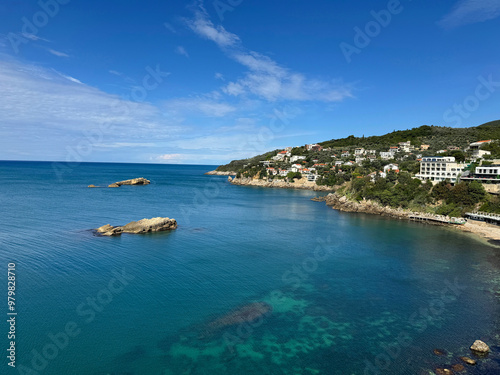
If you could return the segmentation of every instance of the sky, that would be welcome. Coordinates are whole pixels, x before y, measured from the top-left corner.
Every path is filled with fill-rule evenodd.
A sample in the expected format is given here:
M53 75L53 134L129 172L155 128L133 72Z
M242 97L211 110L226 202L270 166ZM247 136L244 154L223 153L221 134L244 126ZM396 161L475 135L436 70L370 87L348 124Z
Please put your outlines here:
M4 0L0 5L0 160L85 161L184 164L220 164L277 149L349 136L378 135L425 125L457 127L473 126L500 119L500 0L385 1L295 0L284 1L260 0L159 1L155 0Z

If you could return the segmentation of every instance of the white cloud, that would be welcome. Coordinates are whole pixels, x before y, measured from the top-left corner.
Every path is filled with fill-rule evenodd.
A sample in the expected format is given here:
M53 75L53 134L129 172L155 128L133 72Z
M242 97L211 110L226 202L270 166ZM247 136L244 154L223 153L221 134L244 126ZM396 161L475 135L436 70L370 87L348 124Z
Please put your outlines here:
M187 20L186 22L189 28L195 32L195 33L204 38L215 42L218 46L223 48L233 46L237 44L240 40L238 36L225 30L224 26L215 26L208 18L206 11L201 7L195 11L195 18L191 20Z
M210 98L205 98L202 97L198 98L183 98L171 100L165 103L165 107L168 111L188 113L199 113L211 117L222 117L227 115L232 112L236 111L236 108L226 103L216 101Z
M163 24L166 29L175 34L177 33L177 32L173 26L169 23L168 22L164 22L164 24Z
M56 56L61 57L69 57L69 55L63 52L58 51L53 49L48 49L48 52Z
M225 81L224 75L218 72L217 73L216 72L214 76L215 78L215 79L223 81Z
M209 19L207 13L201 5L195 12L195 18L186 21L188 27L200 36L216 43L228 56L248 69L242 78L229 83L221 89L226 95L237 96L254 95L272 102L280 100L309 101L338 102L346 98L352 97L352 86L330 80L311 79L302 74L281 66L269 57L254 51L247 50L242 44L238 36L225 30L222 26L215 26ZM222 79L222 74L217 73L216 78Z
M163 155L158 155L155 159L159 161L171 161L181 159L183 159L183 155L179 154L161 154Z
M178 46L177 48L176 46L175 52L180 55L182 55L189 58L189 55L185 48L182 46Z
M139 103L121 99L117 96L108 94L97 89L83 84L77 79L58 72L11 60L9 61L0 61L0 80L2 87L0 94L0 122L3 134L0 138L0 160L8 146L12 148L16 145L19 150L32 150L48 158L64 158L66 147L71 147L91 133L95 138L99 128L110 129L99 134L100 142L112 138L114 142L132 143L165 139L181 133L183 129L166 120L159 108L147 103Z
M22 33L21 36L27 39L34 41L40 41L51 42L51 41L34 34L24 33Z
M460 0L449 14L445 15L438 23L441 27L449 29L469 24L491 20L500 16L500 1L496 0Z

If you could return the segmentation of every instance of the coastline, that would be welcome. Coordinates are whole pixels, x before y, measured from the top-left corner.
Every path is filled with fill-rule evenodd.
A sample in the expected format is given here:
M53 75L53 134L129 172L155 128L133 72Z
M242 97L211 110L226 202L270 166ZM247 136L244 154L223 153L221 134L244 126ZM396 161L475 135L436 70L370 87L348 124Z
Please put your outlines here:
M400 208L396 209L382 206L376 202L365 200L360 202L348 200L347 197L332 193L320 200L325 201L326 205L343 212L354 212L372 214L403 220L411 220L409 215L416 214L420 214ZM441 223L429 221L426 223L455 229L467 233L471 234L482 240L486 240L488 244L496 247L500 246L500 227L495 225L489 224L483 222L468 220L464 225L455 224ZM434 215L428 215L429 218L438 217ZM314 199L318 201L321 199Z
M237 173L232 171L225 172L213 170L214 171L210 171L203 174L207 175L211 175L226 176L236 176Z
M326 205L343 212L362 213L377 215L394 219L411 221L410 215L421 215L422 213L415 212L405 209L400 208L396 209L383 206L376 202L368 200L364 200L360 202L350 200L345 196L341 196L333 192L339 187L320 186L313 182L303 178L292 183L281 180L266 181L261 179L247 178L231 178L237 173L229 172L224 172L212 171L205 174L228 176L228 181L234 185L263 187L270 188L299 189L316 191L329 192L326 196L311 199L317 202L325 201ZM477 221L469 220L463 225L426 221L427 224L442 226L463 232L472 235L478 240L488 243L489 246L500 247L500 226L493 225ZM430 219L438 216L426 214Z
M293 189L297 189L319 191L331 192L335 190L333 187L323 186L318 185L313 181L309 181L305 178L303 178L291 183L283 180L278 180L268 181L260 179L248 178L233 178L229 177L228 179L230 183L234 185L263 187L274 188Z

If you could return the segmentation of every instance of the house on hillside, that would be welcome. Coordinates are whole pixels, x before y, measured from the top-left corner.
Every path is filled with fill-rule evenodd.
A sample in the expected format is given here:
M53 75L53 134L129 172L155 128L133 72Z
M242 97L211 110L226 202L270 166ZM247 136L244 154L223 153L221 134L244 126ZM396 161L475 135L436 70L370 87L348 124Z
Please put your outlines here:
M389 160L394 158L394 154L390 152L380 152L380 157L384 160Z
M306 146L306 150L309 151L321 151L323 147L318 144L307 144Z
M389 171L393 171L397 173L399 173L399 168L398 164L394 164L390 163L392 164L387 164L383 169L384 173L388 173Z
M356 148L354 152L354 155L357 156L361 156L365 154L365 149L363 148Z
M457 182L459 177L464 171L467 165L462 163L457 163L454 157L444 156L434 156L430 157L423 157L420 163L420 173L415 176L423 181L429 180L434 184L439 183L437 182L448 180L453 183Z

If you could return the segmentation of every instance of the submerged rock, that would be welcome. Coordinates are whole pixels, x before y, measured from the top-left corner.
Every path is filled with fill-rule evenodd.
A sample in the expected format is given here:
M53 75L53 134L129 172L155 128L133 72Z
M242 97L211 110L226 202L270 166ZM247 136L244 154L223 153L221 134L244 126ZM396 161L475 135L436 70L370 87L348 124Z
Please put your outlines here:
M210 335L223 328L242 323L251 323L263 317L272 311L272 306L263 302L256 302L245 305L238 309L234 310L219 318L207 324L204 336Z
M456 372L461 372L465 370L465 367L461 364L456 364L452 365L452 370Z
M97 229L97 232L105 236L112 236L119 235L122 233L128 233L137 234L170 230L177 229L177 223L175 219L166 218L160 217L149 219L144 219L137 221L133 221L123 226L118 226L114 227L109 224L102 226Z
M434 348L433 353L438 356L442 356L446 355L446 351L442 349L435 349Z
M439 375L452 375L453 373L454 372L449 369L443 368L436 368L435 371L436 374Z
M472 351L480 353L488 353L490 350L489 346L487 344L480 340L476 340L472 346L470 348Z
M460 357L461 360L465 363L469 365L476 365L476 360L474 360L468 357Z

